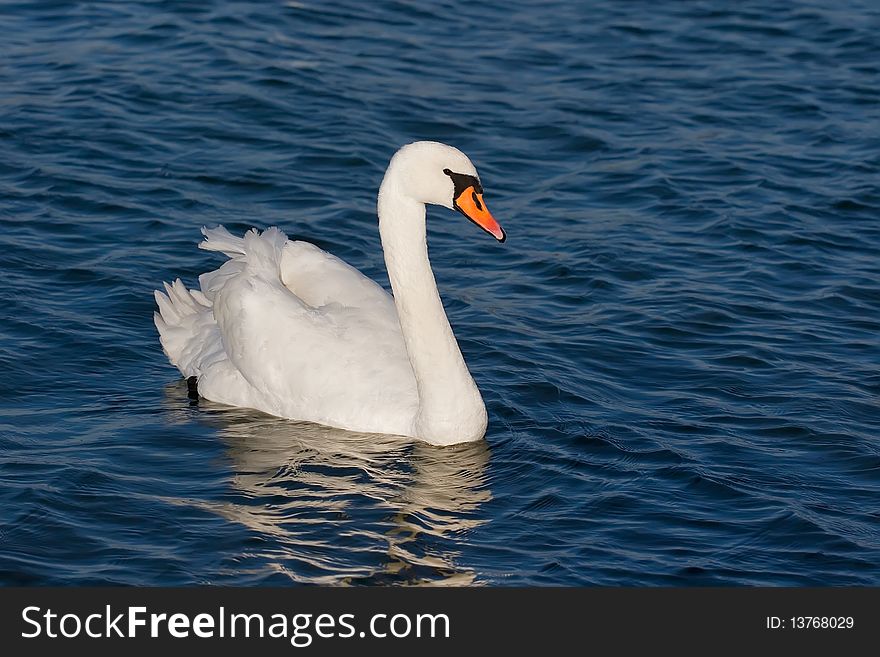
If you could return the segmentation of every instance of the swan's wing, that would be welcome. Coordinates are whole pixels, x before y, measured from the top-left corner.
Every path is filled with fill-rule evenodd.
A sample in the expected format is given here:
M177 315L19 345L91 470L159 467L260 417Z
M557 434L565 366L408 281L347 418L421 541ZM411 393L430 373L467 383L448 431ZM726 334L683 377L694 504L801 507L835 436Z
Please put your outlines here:
M392 299L384 288L344 261L308 242L300 241L288 241L283 249L280 264L280 273L282 282L292 293L305 303L313 307L321 307L335 302L347 307L367 308L372 307L377 312L396 314Z
M228 359L254 389L262 394L258 408L277 415L359 430L389 432L387 425L394 416L414 414L417 400L414 378L399 330L392 330L383 316L335 303L316 309L300 300L279 281L243 275L229 281L218 294L214 306L214 312ZM401 423L400 432L407 428Z
M287 240L283 233L274 229L284 240L274 245L277 256L277 265L281 281L295 296L307 305L317 308L336 303L352 308L369 308L378 313L383 313L396 323L397 317L393 299L383 287L344 261L308 242ZM223 226L211 229L202 228L206 240L199 245L203 249L224 252L231 259L217 270L200 276L200 288L210 300L229 278L242 272L248 259L244 238L231 235ZM265 241L269 231L258 238Z
M248 232L233 259L218 270L201 278L206 297L212 297L214 314L226 357L261 398L240 405L252 405L273 414L365 431L404 432L417 407L417 391L393 304L383 289L341 261L309 245L292 247L280 231L269 229L261 235ZM296 272L295 287L308 301L293 292L282 280L282 271ZM304 253L307 263L301 267L286 260Z

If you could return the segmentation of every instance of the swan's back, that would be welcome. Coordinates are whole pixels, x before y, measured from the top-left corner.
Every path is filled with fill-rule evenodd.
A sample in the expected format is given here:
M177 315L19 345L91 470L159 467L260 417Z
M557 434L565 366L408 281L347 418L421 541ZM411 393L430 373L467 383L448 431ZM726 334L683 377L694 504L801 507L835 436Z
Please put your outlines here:
M256 408L271 414L368 432L408 434L419 405L416 385L402 337L393 301L383 288L346 263L307 242L290 242L280 230L251 231L240 239L221 228L203 231L207 239L199 247L225 253L230 259L218 269L200 276L200 290L188 291L178 280L156 299L161 309L155 320L166 354L185 376L198 376L198 391L206 398L229 404Z

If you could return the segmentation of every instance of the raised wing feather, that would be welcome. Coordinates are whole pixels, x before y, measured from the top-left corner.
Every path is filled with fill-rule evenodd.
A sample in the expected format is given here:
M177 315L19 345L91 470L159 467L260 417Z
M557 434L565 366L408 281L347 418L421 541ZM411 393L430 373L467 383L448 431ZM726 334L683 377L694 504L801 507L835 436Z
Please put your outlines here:
M228 359L249 383L263 395L263 410L286 417L306 419L326 424L365 431L386 431L389 421L407 415L400 410L410 408L413 415L417 404L415 382L399 331L389 330L387 318L335 303L316 309L304 303L278 281L268 281L259 277L241 276L228 282L218 294L213 308ZM408 428L401 421L400 433Z
M370 309L374 312L387 314L392 321L397 322L396 309L390 296L380 285L337 257L306 241L288 241L283 248L280 263L280 274L283 284L304 303L313 307L321 307L334 303L353 308Z
M217 399L224 402L257 407L269 413L363 431L407 433L418 405L417 389L392 300L382 288L340 260L305 242L282 242L267 230L262 236L250 232L241 246L243 252L214 273L202 277L202 285L209 285L205 296L213 299L213 315L221 337L226 358L252 389L242 393L244 400ZM217 376L230 377L229 367L217 367Z

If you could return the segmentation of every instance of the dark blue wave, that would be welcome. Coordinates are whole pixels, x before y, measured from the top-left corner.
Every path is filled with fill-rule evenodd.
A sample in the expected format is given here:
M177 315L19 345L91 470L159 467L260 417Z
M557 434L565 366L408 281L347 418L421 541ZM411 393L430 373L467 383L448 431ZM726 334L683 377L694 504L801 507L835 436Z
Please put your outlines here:
M0 368L0 584L333 584L878 585L880 574L880 13L872 2L550 2L303 2L24 2L0 4ZM442 209L430 212L431 259L452 323L490 410L487 443L447 449L358 438L189 399L161 351L152 323L152 289L179 275L189 284L219 261L195 247L201 225L223 223L233 230L280 225L386 282L375 220L375 196L385 165L397 146L416 139L438 139L463 148L478 165L492 208L510 237L502 247Z

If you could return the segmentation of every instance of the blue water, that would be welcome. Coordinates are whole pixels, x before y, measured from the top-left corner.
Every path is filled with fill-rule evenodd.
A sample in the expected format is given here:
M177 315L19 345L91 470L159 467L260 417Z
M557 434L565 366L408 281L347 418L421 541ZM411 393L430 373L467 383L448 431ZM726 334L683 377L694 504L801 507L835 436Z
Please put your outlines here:
M526 2L515 0L404 2L3 2L0 13L0 584L183 584L818 585L880 585L880 7L876 2ZM160 350L152 319L152 289L180 275L188 285L221 260L196 248L201 225L225 224L233 230L278 225L293 237L309 239L387 284L376 227L374 194L395 148L414 139L439 139L467 151L480 171L489 205L509 235L503 246L442 207L428 213L432 262L452 324L490 412L486 442L445 449L384 438L369 439L186 398L186 387Z

